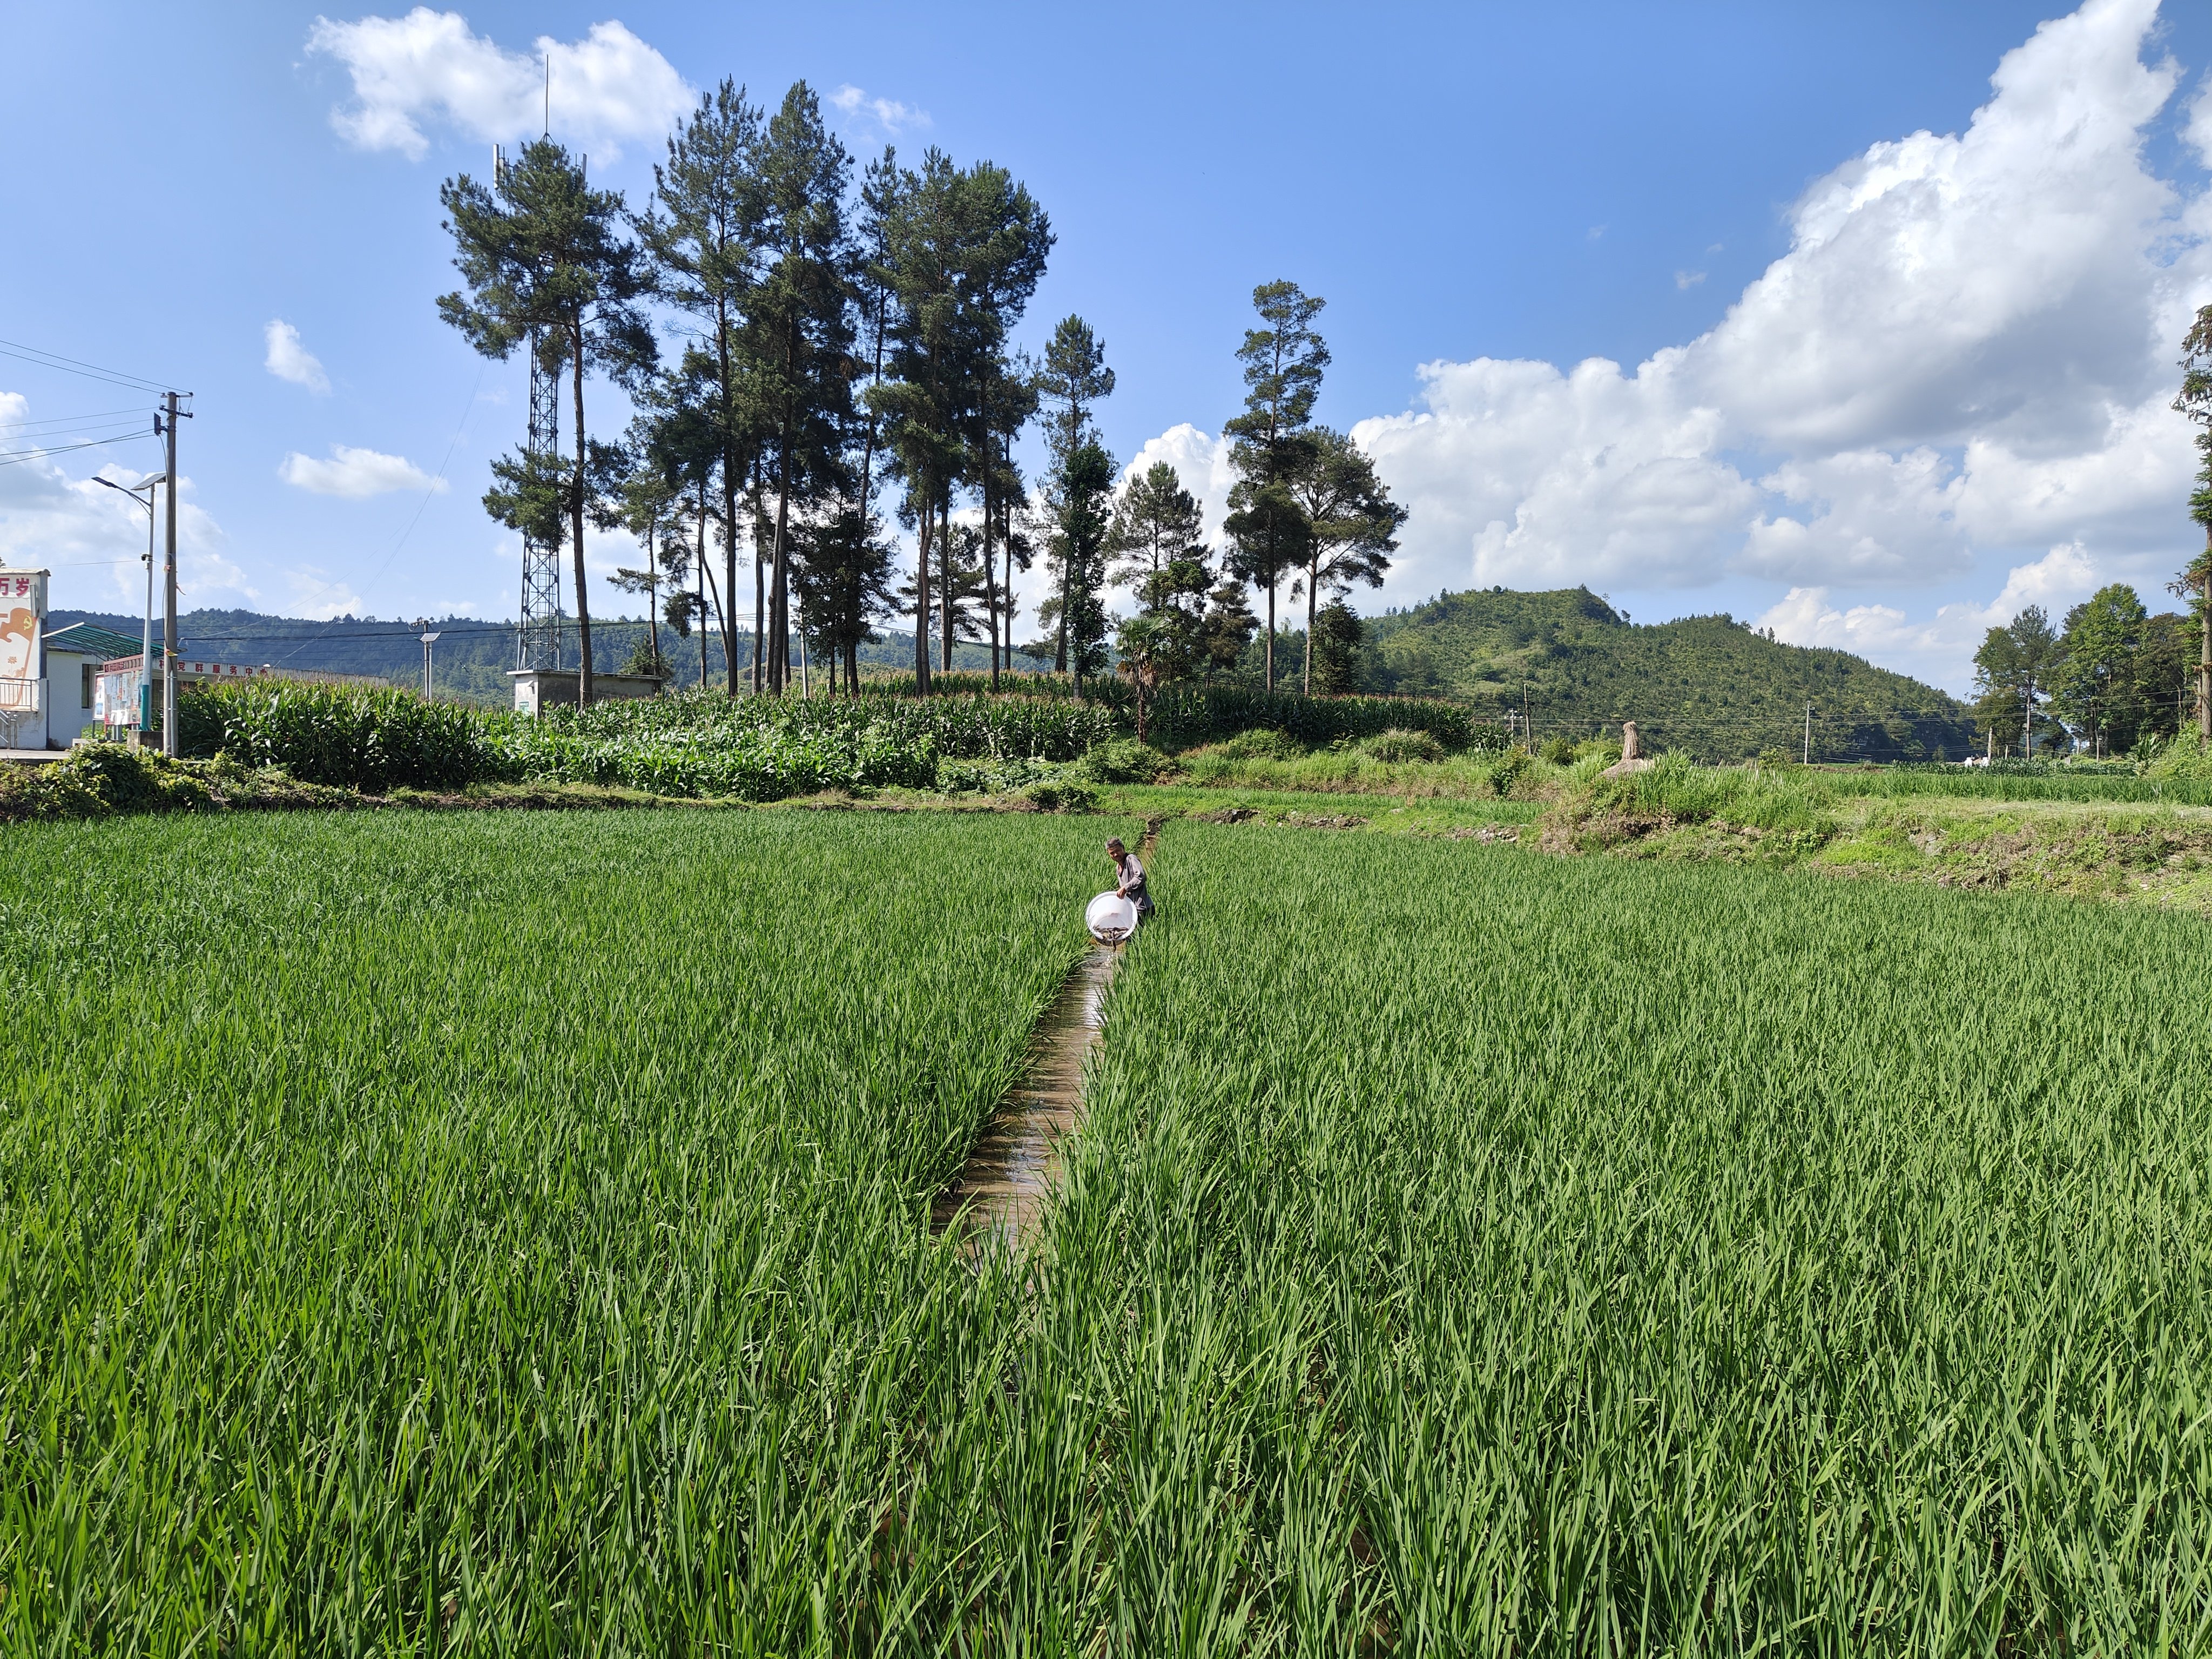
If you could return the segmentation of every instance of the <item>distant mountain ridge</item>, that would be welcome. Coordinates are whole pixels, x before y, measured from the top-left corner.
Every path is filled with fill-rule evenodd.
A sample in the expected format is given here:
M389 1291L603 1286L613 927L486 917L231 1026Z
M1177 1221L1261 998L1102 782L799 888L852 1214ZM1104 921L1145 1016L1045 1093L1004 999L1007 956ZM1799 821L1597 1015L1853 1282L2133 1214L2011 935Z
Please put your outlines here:
M186 654L218 660L383 677L398 684L420 686L423 650L413 621L347 616L323 622L240 611L200 610L179 616L179 640ZM439 696L504 707L513 701L508 672L515 665L516 639L514 624L449 616L429 622L441 636L433 646L435 687ZM618 672L649 630L644 619L614 617L593 619L594 664L600 672ZM687 641L663 623L659 639L681 686L699 679L701 638L696 632ZM915 652L912 633L889 633L860 651L862 665L911 669ZM55 611L48 617L50 628L87 620L137 640L143 623L138 616L86 611ZM988 670L988 656L982 647L963 643L956 649L956 668ZM718 637L709 642L709 678L720 680L725 663ZM576 663L574 623L565 629L566 663ZM740 635L740 673L749 663L750 631Z
M1797 757L1804 747L1807 704L1813 705L1812 747L1814 760L1961 759L1979 750L1979 737L1966 705L1948 693L1842 651L1785 645L1724 614L1633 625L1587 587L1542 592L1481 590L1445 593L1425 605L1368 619L1359 670L1363 690L1457 697L1518 716L1525 701L1537 738L1592 734L1634 719L1647 751L1680 747L1709 761L1747 757L1776 748Z

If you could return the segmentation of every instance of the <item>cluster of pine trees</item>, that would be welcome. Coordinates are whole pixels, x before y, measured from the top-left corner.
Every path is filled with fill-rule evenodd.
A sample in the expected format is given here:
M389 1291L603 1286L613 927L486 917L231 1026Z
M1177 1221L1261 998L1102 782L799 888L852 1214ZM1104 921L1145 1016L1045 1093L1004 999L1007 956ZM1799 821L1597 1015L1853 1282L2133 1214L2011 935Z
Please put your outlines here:
M1237 480L1224 552L1206 545L1198 504L1164 463L1121 486L1096 413L1115 386L1102 343L1080 316L1061 320L1038 360L1012 343L1054 240L1047 214L1019 180L989 161L963 167L933 147L911 168L890 148L859 172L803 82L769 115L726 79L676 129L642 209L589 183L584 161L549 137L526 145L486 183L462 174L441 189L464 287L438 301L441 313L489 357L535 350L539 372L562 388L568 441L558 454L520 448L495 462L487 510L538 545L570 549L587 698L591 627L582 551L586 524L632 533L647 556L617 584L645 597L653 627L634 665L665 671L659 628L719 629L731 690L780 692L792 681L792 636L857 690L860 648L890 616L911 617L920 690L967 639L988 645L994 684L1019 650L1080 679L1116 665L1145 693L1162 682L1233 672L1260 626L1247 593L1266 595L1265 678L1273 685L1278 596L1306 599L1308 634L1341 648L1307 654L1307 687L1324 690L1358 622L1316 607L1359 582L1379 585L1404 516L1350 440L1312 418L1328 351L1312 323L1324 303L1282 282L1255 290L1261 322L1243 345L1247 407L1229 424ZM593 375L621 386L635 414L617 440L592 436L585 391ZM1049 578L1035 640L1016 646L1015 580L1042 556ZM1044 477L1024 479L1014 447L1032 420L1041 423L1048 458ZM915 551L907 574L878 499L884 490ZM1137 611L1112 629L1104 590L1118 582L1133 590ZM752 568L750 630L738 581L741 562Z
M2160 740L2174 735L2187 709L2186 681L2194 660L2195 623L2176 613L2150 614L2132 586L2115 582L2069 610L2058 627L2041 606L2027 606L2007 625L1990 629L1976 654L1976 720L2000 752L2053 756L2077 748L2093 757L2124 756L2145 739Z
M2208 544L2168 585L2168 591L2190 600L2190 614L2149 613L2132 586L2110 584L2069 611L2058 629L2041 607L2029 606L2005 627L1990 629L1976 656L1978 720L1997 743L2026 754L2079 746L2094 755L2115 755L2176 735L2193 702L2201 732L2212 738L2212 305L2200 308L2183 343L2183 384L2172 406L2198 426L2199 473L2190 505L2191 518L2207 531ZM2194 700L2187 686L2193 670L2201 677Z

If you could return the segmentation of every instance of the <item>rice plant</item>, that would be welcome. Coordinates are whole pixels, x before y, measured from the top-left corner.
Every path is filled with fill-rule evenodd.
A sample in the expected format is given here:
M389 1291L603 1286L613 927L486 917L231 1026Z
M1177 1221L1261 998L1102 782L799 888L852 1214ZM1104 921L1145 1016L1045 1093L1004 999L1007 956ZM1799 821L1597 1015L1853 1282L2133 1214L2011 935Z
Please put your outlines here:
M1026 1254L969 1261L928 1216L1075 950L1104 826L1047 818L620 813L589 817L321 817L18 827L0 838L5 1081L0 1095L0 1642L30 1650L1410 1654L2200 1652L2212 1647L2212 1227L2203 924L2151 913L1703 866L1539 859L1477 845L1171 823L1151 868L1160 910L1123 961L1063 1188Z
M2212 1647L2212 1218L2209 1211L2212 972L2200 922L2042 901L1840 884L1739 871L1547 860L1388 838L1289 836L1176 824L1157 860L1172 888L1118 982L1087 1127L1052 1228L1040 1347L1086 1370L1085 1437L1101 1449L1090 1506L1132 1640L1163 1607L1208 1631L1210 1649L1349 1650L1362 1632L1398 1651L1450 1654L2200 1652Z
M1101 829L1060 820L624 815L125 821L12 829L0 842L0 980L12 1012L0 1060L0 1642L11 1649L126 1652L846 1648L957 1609L985 1523L973 1484L1019 1300L1010 1276L975 1274L928 1231L929 1205L1011 1077L1031 1024L1077 953Z

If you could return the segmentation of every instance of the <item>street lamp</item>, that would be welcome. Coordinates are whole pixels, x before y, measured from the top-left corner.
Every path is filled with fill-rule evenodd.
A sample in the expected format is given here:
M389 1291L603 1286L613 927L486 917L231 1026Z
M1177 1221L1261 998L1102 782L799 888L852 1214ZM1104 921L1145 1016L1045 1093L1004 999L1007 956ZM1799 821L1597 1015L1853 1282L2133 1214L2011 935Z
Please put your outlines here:
M423 648L423 695L426 701L430 700L433 695L433 644L441 636L439 631L424 631L420 635ZM417 620L416 628L428 630L428 618Z
M150 727L153 665L152 622L155 514L153 495L155 489L167 482L167 472L151 475L134 486L125 487L96 474L94 481L136 500L137 491L146 491L146 500L137 502L149 513L149 544L144 559L147 574L146 598L142 647L138 726L142 734ZM164 655L173 643L164 637ZM166 659L162 669L166 677Z

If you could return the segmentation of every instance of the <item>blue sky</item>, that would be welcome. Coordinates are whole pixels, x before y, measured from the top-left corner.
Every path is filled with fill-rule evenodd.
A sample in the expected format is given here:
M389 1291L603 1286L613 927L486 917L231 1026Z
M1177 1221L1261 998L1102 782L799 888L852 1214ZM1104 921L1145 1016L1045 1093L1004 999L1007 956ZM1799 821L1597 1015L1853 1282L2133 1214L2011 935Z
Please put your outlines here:
M2209 299L2197 97L2212 33L2202 10L2101 0L2074 16L2033 5L1056 8L469 6L454 15L284 7L12 9L0 21L0 337L190 388L187 600L301 614L512 614L515 550L479 507L488 461L520 435L521 368L477 361L432 308L453 278L435 198L442 177L484 168L490 131L516 124L512 88L451 93L454 65L599 38L600 87L553 93L555 131L592 152L593 177L645 198L668 96L732 75L770 102L796 77L845 100L836 116L854 151L932 144L1009 166L1047 205L1060 238L1028 331L1079 311L1099 329L1121 380L1103 423L1123 459L1164 454L1218 502L1219 427L1242 392L1233 357L1254 283L1286 275L1329 300L1324 419L1357 430L1413 514L1399 577L1361 605L1411 602L1443 586L1592 585L1644 619L1721 609L1963 687L1972 641L2022 603L2066 604L2100 580L2162 580L2188 543L2186 433L2159 408L2180 319ZM125 606L143 524L88 474L127 479L159 464L144 441L0 465L0 555L56 568L55 604ZM40 421L137 406L137 395L0 356L0 420Z

